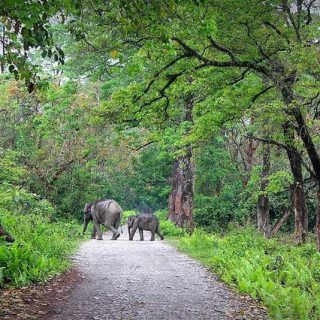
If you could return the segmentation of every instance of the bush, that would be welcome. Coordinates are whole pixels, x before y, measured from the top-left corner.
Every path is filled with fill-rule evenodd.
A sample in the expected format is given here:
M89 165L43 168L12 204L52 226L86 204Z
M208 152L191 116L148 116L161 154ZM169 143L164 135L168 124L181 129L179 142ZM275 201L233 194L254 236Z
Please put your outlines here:
M165 221L161 221L160 224L160 231L164 236L168 236L177 237L185 236L186 234L185 230L177 227L175 225L172 221L167 220Z
M259 300L268 307L270 315L273 319L320 319L320 274L319 270L320 260L320 254L316 250L314 244L307 244L300 247L295 247L289 244L281 244L276 240L265 240L253 229L243 229L239 230L233 229L227 236L223 237L208 234L197 229L190 237L179 238L178 247L193 257L198 259L208 266L230 285L235 287L241 292L246 293Z
M23 286L32 282L38 281L42 281L65 270L70 264L69 260L67 259L68 255L76 249L79 237L79 230L77 222L70 222L50 223L48 218L31 214L27 215L13 214L7 211L1 210L0 215L2 223L15 239L15 242L10 246L5 243L4 240L0 240L0 287L6 285Z
M80 232L78 223L76 221L64 222L52 222L55 213L55 209L48 200L41 199L36 195L18 186L13 185L9 183L2 183L0 186L0 223L13 237L15 241L12 245L8 245L4 239L0 239L0 287L10 285L19 286L23 286L36 281L42 281L53 275L60 273L66 269L69 265L68 255L77 247Z
M126 224L126 222L128 218L128 217L133 216L139 213L136 213L138 212L131 210L127 210L129 211L124 211L122 214L121 222L122 226L124 224Z
M186 234L185 230L182 229L175 226L175 225L172 221L166 220L167 218L168 213L167 210L160 210L155 213L159 220L160 224L160 231L164 236L181 237L186 235Z

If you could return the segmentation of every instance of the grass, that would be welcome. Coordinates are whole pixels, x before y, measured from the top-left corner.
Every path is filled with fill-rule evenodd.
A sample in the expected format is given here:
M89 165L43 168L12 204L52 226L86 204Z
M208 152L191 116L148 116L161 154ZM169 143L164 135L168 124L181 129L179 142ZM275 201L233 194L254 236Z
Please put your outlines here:
M161 229L170 239L174 238L173 244L178 247L181 251L198 260L215 272L225 282L240 292L245 293L258 300L267 307L271 318L278 320L288 319L311 320L320 319L320 253L316 251L315 243L310 243L300 246L295 246L288 241L284 242L276 239L266 240L252 228L240 229L233 228L224 236L208 233L198 229L190 236L176 228L171 222L161 220ZM159 217L163 218L163 213L159 213Z
M20 214L14 214L1 210L0 215L1 221L8 231L12 234L16 241L12 245L8 245L2 238L0 241L0 287L11 286L19 287L27 285L33 282L43 281L66 270L70 266L69 255L76 250L80 241L79 233L80 227L76 221L72 222L51 222L49 218L41 215L31 214L26 215Z

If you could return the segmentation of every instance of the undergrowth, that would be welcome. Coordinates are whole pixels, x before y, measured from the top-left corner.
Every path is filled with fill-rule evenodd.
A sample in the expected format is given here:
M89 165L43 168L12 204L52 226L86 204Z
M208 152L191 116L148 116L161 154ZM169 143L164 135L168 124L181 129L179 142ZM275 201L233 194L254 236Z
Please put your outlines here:
M61 273L70 266L70 262L67 257L76 249L79 237L78 222L50 222L48 218L42 216L30 215L11 215L2 211L1 214L1 221L10 232L16 241L11 245L7 245L4 240L0 240L0 287L10 285L17 286L24 286L33 282L43 281L52 276Z
M168 220L167 219L167 210L160 210L156 212L156 216L157 216L160 222L160 231L166 238L166 236L173 237L181 237L186 235L186 231L185 233L184 229L178 228L175 225L172 221Z
M253 229L233 229L226 236L210 235L200 230L196 230L192 235L179 238L178 247L190 256L199 260L220 276L223 281L236 288L239 292L246 293L263 303L268 309L272 319L302 319L307 320L320 319L320 255L313 244L308 244L298 247L291 244L282 244L276 240L266 240Z
M174 244L182 251L206 265L224 281L240 292L248 294L268 308L270 318L278 320L290 319L309 320L320 320L320 255L313 242L300 246L296 246L286 240L280 239L265 240L254 228L233 228L224 236L211 234L199 229L195 229L194 233L190 236L170 222L165 220L166 212L161 211L156 214L160 219L162 232L166 235L175 237Z
M37 196L19 187L2 184L0 187L0 224L12 235L15 240L14 244L9 244L5 241L4 237L0 238L0 287L11 286L19 287L27 285L33 282L43 281L54 275L61 273L71 265L68 257L77 247L80 237L80 224L76 221L63 222L55 219L55 210L47 200L41 200Z

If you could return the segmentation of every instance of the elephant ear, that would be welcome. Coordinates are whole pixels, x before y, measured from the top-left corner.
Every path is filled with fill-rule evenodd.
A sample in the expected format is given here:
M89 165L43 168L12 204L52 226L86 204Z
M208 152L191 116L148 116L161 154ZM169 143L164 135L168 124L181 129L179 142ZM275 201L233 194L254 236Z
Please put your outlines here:
M127 225L132 226L132 225L134 221L134 218L135 217L131 216L127 218Z
M92 210L91 209L92 204L90 203L86 203L83 211L86 213Z

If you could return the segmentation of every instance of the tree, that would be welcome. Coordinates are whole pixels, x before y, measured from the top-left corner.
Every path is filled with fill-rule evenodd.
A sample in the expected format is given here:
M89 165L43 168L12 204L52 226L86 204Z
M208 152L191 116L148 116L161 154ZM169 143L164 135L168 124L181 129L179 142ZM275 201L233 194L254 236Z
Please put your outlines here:
M25 80L29 92L33 92L35 84L40 80L38 73L39 71L36 65L33 65L29 58L35 50L39 50L42 56L54 59L57 62L64 63L64 54L59 44L53 43L52 34L50 28L51 24L64 22L67 14L76 14L81 2L65 0L57 1L50 0L38 1L32 1L27 4L23 0L15 1L5 0L1 2L0 15L0 71L3 73L6 69L13 74L16 80L20 78Z
M172 6L168 1L162 10L155 4L141 2L143 9L143 16L133 7L127 7L125 22L130 19L129 33L131 42L138 42L150 45L150 40L158 40L157 44L163 48L169 45L174 53L172 58L167 54L168 59L156 72L145 92L150 98L148 102L152 103L166 99L166 95L172 85L183 75L191 73L196 76L206 69L212 69L216 71L226 68L234 70L227 75L230 80L244 81L248 75L253 74L260 78L264 85L261 91L252 96L252 101L270 91L280 96L283 104L288 121L282 124L285 128L290 123L289 131L295 130L297 135L302 141L310 162L313 168L313 175L319 185L320 160L314 140L310 133L311 127L307 125L304 110L318 95L313 88L318 79L313 70L318 69L317 58L317 40L319 31L316 26L319 20L316 1L282 1L260 2L252 1L249 5L247 1L222 3L211 1L205 5L189 2L184 5ZM301 181L301 173L293 171L296 180L295 205L299 208L297 215L297 233L301 235L304 210ZM189 21L179 19L192 7L197 11L189 19L195 21L196 15L203 13L206 17L205 22L209 27L202 28L198 24L194 23L192 32L181 28L182 24L187 24ZM161 20L161 28L142 28L144 23L154 24L156 20ZM150 96L151 87L158 87L158 96ZM290 140L286 143L292 147L295 143L295 138L290 132ZM298 168L299 164L293 163L294 159L290 153L292 169ZM215 15L213 19L207 18L212 11ZM298 57L308 57L308 62ZM189 65L183 64L186 60L190 61ZM138 25L142 32L137 32ZM161 14L155 15L160 10Z

